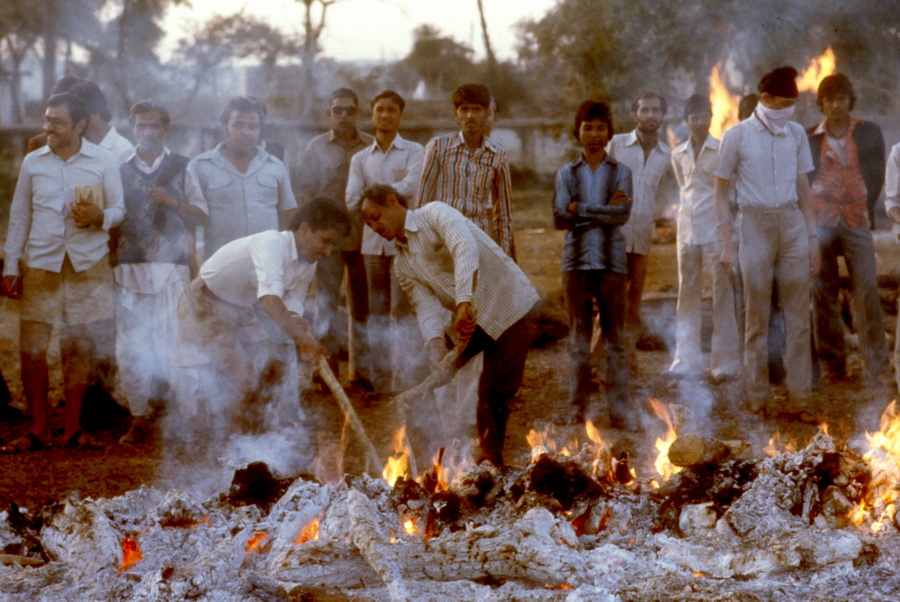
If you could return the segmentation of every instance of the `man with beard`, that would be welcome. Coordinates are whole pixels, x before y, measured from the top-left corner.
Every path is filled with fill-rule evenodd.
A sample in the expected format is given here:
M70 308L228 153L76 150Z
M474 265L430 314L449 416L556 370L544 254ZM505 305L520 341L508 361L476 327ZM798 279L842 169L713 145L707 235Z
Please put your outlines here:
M744 372L746 390L746 408L751 414L766 410L769 392L767 361L767 337L773 276L776 282L784 313L786 348L784 356L789 402L781 407L803 419L814 419L807 406L811 393L811 368L809 302L810 277L818 273L820 260L816 221L807 174L814 169L806 132L800 124L790 121L799 94L796 83L797 71L791 67L782 67L765 74L758 85L760 100L752 116L725 132L720 146L714 197L717 228L722 248L720 260L725 271L733 274L739 260L745 301ZM732 181L737 193L738 220L736 225L729 204ZM738 232L739 256L734 237L734 227Z
M59 325L65 401L64 446L96 447L96 439L81 429L82 406L92 371L92 358L96 356L95 332L111 332L114 321L113 278L108 256L109 229L123 221L124 209L119 165L114 156L82 137L91 115L84 101L70 92L49 98L43 119L48 145L25 156L11 206L6 244L2 292L12 298L22 300L20 312L20 348L24 391L31 411L31 424L25 434L0 449L5 454L39 449L50 444L47 351L54 325ZM20 260L26 256L24 275L20 277Z
M339 374L339 352L344 345L342 331L336 320L345 268L347 273L347 300L350 318L349 339L346 344L349 354L349 382L371 389L370 351L366 325L369 309L368 290L365 264L360 250L363 226L361 218L356 212L351 212L351 234L339 244L337 252L318 263L316 332L322 338L329 364L335 375ZM339 88L330 94L327 114L332 126L330 130L312 139L308 144L301 163L301 195L304 202L316 197L332 198L346 209L346 195L351 159L357 153L373 145L374 137L358 130L359 104L358 96L351 89Z
M225 133L224 142L194 158L187 166L188 190L188 204L203 209L208 216L208 222L204 229L204 257L208 258L223 245L238 238L268 230L277 230L280 225L286 225L297 206L287 172L282 162L260 147L261 133L265 126L267 110L263 101L253 97L236 97L229 101L219 118Z
M629 278L625 324L629 336L628 351L632 355L641 329L640 307L647 267L647 257L650 251L654 224L654 213L663 180L669 169L670 149L657 135L667 111L667 100L659 94L647 91L640 94L631 107L636 129L630 133L614 135L607 150L611 158L629 167L632 173L634 191L630 218L622 228L625 236Z
M131 108L130 117L137 146L135 151L121 167L126 213L118 241L117 264L113 271L116 283L117 353L121 386L132 415L131 428L119 442L138 443L149 430L152 405L168 399L170 355L175 343L177 301L190 281L190 259L193 249L192 228L207 224L206 206L188 204L185 191L188 157L172 152L165 144L171 118L165 107L152 101L140 101Z
M505 150L485 134L490 115L491 96L487 87L480 84L464 84L455 90L451 99L454 106L454 115L461 128L460 132L434 138L426 145L423 172L415 202L417 208L434 201L442 201L457 209L491 237L511 258L516 259L512 222L511 180Z
M816 102L826 117L820 124L807 130L815 169L810 176L823 267L813 283L815 340L817 356L824 368L823 376L833 380L845 379L847 350L844 339L840 301L840 277L837 256L843 253L852 285L854 325L859 336L860 350L865 361L866 381L876 384L888 367L888 351L876 275L875 253L872 233L874 205L881 193L884 181L885 148L880 126L851 116L856 99L852 83L844 74L832 74L819 83Z
M416 336L414 322L408 300L400 289L391 267L396 250L395 243L380 236L368 226L364 226L361 244L368 284L369 312L368 333L372 349L372 374L376 391L392 388L392 377L396 378L395 389L402 390L412 385L409 374L414 366L404 358L392 358L395 340L407 342ZM349 179L346 192L346 204L351 214L357 213L362 191L369 186L376 184L388 184L409 199L415 194L422 171L423 146L406 140L398 132L405 105L404 99L393 90L385 90L372 99L372 119L376 134L376 141L372 146L354 155L351 161ZM392 316L396 323L396 339L391 324Z
M713 173L717 163L719 141L709 133L712 115L711 104L708 97L694 94L686 101L684 113L690 137L672 151L672 168L680 190L680 200L677 217L678 297L676 315L676 349L669 373L676 375L696 377L705 372L701 349L701 332L702 276L704 272L711 274L713 286L713 326L710 360L710 374L713 379L732 379L740 373L740 352L734 284L718 262L720 251L716 234L713 201L715 179Z

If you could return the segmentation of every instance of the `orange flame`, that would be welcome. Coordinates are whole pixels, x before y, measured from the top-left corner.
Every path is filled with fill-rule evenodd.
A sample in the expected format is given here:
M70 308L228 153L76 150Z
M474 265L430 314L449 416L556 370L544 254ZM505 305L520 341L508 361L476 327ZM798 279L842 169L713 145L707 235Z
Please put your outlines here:
M834 53L829 46L824 53L819 57L812 60L809 66L799 77L797 84L799 92L816 92L819 84L823 78L834 73L836 68L836 58Z
M712 118L710 132L713 136L720 139L725 131L737 122L737 118L739 99L731 94L725 86L721 73L724 60L713 67L710 74L710 99L712 106Z
M668 459L668 450L677 437L677 433L674 427L666 405L662 401L651 398L649 401L656 416L667 424L667 431L664 439L657 438L655 446L659 453L654 463L655 468L658 474L665 479L669 478L673 475L681 471L681 468L673 465Z
M316 517L311 522L301 529L301 531L294 543L295 546L310 541L319 539L319 531L320 517Z
M409 478L409 449L406 443L405 426L401 426L393 432L392 447L394 454L388 458L382 472L383 478L392 488L399 478Z
M256 531L248 541L245 547L246 554L250 554L253 552L261 552L265 550L263 544L268 537L268 533L260 531Z
M127 570L132 566L143 559L143 555L136 538L129 535L126 535L122 543L122 560L118 572L122 572Z
M792 453L797 451L797 442L791 439L783 443L780 431L776 431L776 433L769 439L769 443L763 449L764 452L771 457L777 456L783 452L786 453Z
M419 535L419 533L414 517L408 515L403 518L403 525L404 529L408 534L413 535Z
M880 532L888 522L894 519L900 494L900 427L900 413L897 409L896 401L892 401L883 412L880 421L880 430L872 434L865 434L871 449L862 456L870 468L872 477L865 500L849 512L849 518L857 525L868 524L872 532Z

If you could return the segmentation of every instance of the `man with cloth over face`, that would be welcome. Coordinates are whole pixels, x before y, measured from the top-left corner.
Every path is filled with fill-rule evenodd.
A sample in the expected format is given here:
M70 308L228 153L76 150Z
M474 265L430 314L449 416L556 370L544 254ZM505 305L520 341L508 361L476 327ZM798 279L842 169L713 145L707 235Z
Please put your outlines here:
M361 215L365 222L384 238L396 241L397 247L394 268L401 285L412 301L426 346L431 366L437 368L448 349L443 329L448 309L452 312L455 333L464 347L454 366L458 369L479 353L484 352L484 366L478 386L477 424L481 450L476 461L488 460L497 465L503 465L503 448L510 403L522 381L525 361L531 340L529 317L539 301L536 291L520 268L491 238L457 210L444 203L429 203L419 209L409 210L405 199L389 186L378 185L369 188L362 194ZM436 443L432 432L429 442Z
M765 410L769 393L767 357L767 337L773 276L776 281L783 308L786 335L785 370L790 403L784 407L802 419L814 419L807 406L811 393L811 367L809 301L810 278L819 272L820 259L815 216L807 175L813 168L808 139L801 125L790 120L799 94L796 83L797 71L791 67L782 67L765 74L759 84L760 100L752 116L726 131L720 144L714 198L717 227L722 248L720 260L727 273L733 273L739 260L744 292L745 314L744 369L746 392L746 409L752 413ZM737 193L738 214L736 223L729 206L732 181ZM740 256L733 235L735 227L739 236Z

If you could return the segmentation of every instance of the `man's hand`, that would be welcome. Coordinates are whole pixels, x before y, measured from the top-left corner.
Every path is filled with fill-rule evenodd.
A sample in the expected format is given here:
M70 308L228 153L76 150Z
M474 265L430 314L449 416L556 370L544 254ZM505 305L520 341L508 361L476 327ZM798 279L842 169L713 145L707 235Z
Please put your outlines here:
M429 340L426 345L429 367L432 369L437 369L447 352L446 344L442 338L438 337Z
M457 306L454 324L454 328L460 343L468 342L472 335L477 325L476 318L474 310L469 302L462 302Z
M0 282L0 294L4 295L12 299L21 299L22 295L22 278L19 276L3 276Z
M734 242L727 238L722 245L722 250L720 254L720 263L723 269L728 276L734 276L736 273L737 259L737 253Z
M811 238L809 241L810 276L817 276L821 267L821 255L819 242L817 238Z
M315 362L320 356L324 355L324 350L319 342L314 336L312 328L308 322L302 318L296 315L291 315L291 336L297 345L298 353L304 361Z
M104 217L104 212L92 202L82 199L77 202L70 205L71 214L76 227L81 228L86 228L95 225L102 228Z
M620 206L626 204L631 200L624 191L620 190L615 190L609 199L608 204L610 206Z
M164 187L152 187L146 189L147 193L154 202L159 205L170 208L176 208L181 204L179 200L169 194Z

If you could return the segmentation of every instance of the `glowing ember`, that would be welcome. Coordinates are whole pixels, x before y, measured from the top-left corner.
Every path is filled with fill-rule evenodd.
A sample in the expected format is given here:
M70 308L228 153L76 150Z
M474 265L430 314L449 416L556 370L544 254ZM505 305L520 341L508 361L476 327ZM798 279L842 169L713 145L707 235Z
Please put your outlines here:
M296 545L306 543L306 542L319 539L319 531L320 517L317 517L303 528L294 543Z
M122 543L122 562L117 572L122 572L127 570L132 566L143 559L142 553L136 538L128 535L126 535Z
M869 523L869 528L874 532L880 532L886 524L894 519L897 503L900 496L900 435L900 415L896 407L896 401L892 401L883 412L880 422L880 430L872 434L865 434L871 448L863 457L870 467L872 476L865 499L849 513L850 520L859 525Z
M412 516L405 516L403 520L403 525L404 529L408 534L413 535L419 535L415 520Z
M782 442L782 436L779 430L769 439L769 443L762 449L766 454L772 457L777 456L782 453L792 453L797 451L797 443L793 440L789 440L786 442Z
M710 74L710 99L712 106L712 118L710 132L713 136L720 139L725 131L737 122L738 107L739 99L731 94L727 89L721 75L724 60L715 65Z
M247 543L245 549L246 554L250 554L253 552L260 552L264 551L263 544L268 537L268 533L259 531L254 533Z
M667 408L665 404L659 400L651 398L649 401L654 412L658 418L666 423L667 427L667 432L664 439L657 439L655 446L659 453L654 464L657 473L665 479L669 478L673 475L681 471L681 468L673 465L668 459L668 450L677 437L677 433L674 427Z
M836 58L834 53L829 46L820 57L813 59L809 66L799 77L797 84L799 92L817 92L818 86L823 78L834 73L836 66Z
M399 478L409 478L410 474L409 463L409 449L406 442L405 425L395 430L393 436L392 445L393 455L388 458L382 473L383 477L388 484L393 487L396 482Z

